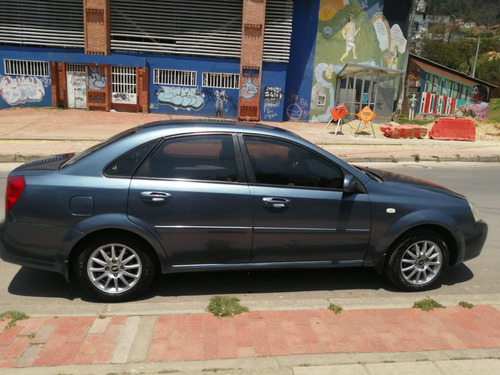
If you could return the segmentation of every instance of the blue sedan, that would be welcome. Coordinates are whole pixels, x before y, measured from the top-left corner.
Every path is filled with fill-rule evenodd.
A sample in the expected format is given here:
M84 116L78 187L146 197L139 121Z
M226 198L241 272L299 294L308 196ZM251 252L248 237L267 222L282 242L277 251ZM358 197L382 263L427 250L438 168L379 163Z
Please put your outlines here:
M447 268L478 256L486 240L487 226L472 203L463 196L439 185L394 173L353 166L288 131L263 125L223 121L189 121L153 122L130 129L82 153L59 155L21 165L8 175L5 221L0 224L0 256L5 261L25 266L58 272L68 280L75 281L92 297L104 301L123 301L136 298L148 288L158 273L265 268L349 267L356 266L374 267L400 288L407 291L420 291L438 287Z

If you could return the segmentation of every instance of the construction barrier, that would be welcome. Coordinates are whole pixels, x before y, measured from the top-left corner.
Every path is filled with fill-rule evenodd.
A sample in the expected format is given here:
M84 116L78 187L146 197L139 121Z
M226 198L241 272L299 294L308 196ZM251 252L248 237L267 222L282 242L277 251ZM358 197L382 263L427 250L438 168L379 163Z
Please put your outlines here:
M380 128L386 137L393 138L424 138L427 134L427 129L416 125L399 125L393 126L387 125L389 126L383 126Z
M471 119L465 118L439 118L435 123L429 133L429 138L443 140L473 141L475 141L476 137L476 131L474 123Z

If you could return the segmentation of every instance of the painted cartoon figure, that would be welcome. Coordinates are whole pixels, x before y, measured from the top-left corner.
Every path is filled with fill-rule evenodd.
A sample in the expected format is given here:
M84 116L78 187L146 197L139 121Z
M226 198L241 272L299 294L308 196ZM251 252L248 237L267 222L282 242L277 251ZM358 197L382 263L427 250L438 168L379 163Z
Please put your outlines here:
M343 64L343 61L349 54L352 49L353 59L357 59L356 49L355 42L355 38L360 30L360 28L356 28L354 21L354 15L351 11L349 22L343 27L342 32L342 36L346 42L346 50L340 60Z

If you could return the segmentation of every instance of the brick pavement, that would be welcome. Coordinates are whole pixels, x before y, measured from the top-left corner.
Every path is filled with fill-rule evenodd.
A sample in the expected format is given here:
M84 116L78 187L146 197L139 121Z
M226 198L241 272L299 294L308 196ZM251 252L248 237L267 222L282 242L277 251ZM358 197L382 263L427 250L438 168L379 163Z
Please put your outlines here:
M7 320L0 322L0 368L17 368L74 365L106 364L136 362L158 362L187 361L335 353L389 353L423 351L500 348L500 311L490 306L477 306L471 309L455 306L426 312L415 308L387 309L345 310L338 314L328 310L264 311L249 312L230 318L218 319L208 313L179 314L151 316L77 317L59 317L31 318L17 322L16 326L6 329Z

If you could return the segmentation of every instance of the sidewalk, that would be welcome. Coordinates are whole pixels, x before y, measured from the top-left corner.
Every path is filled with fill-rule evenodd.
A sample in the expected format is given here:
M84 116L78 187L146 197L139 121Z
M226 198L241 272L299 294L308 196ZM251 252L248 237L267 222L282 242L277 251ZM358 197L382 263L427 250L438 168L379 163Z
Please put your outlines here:
M123 130L148 122L171 119L172 116L161 114L152 114L55 109L51 108L21 108L0 111L0 162L23 162L55 154L81 151ZM420 139L396 139L386 138L375 124L375 137L368 133L354 136L354 131L347 125L342 126L344 134L334 135L335 125L331 124L325 131L325 123L284 122L268 124L285 128L322 147L349 162L371 162L388 161L392 162L423 161L459 161L500 162L500 142L492 142L478 141L474 142L433 140L428 138ZM189 118L186 116L175 116L175 118Z
M233 318L217 318L207 313L160 315L97 317L59 317L31 318L17 322L16 326L5 330L7 321L0 322L0 374L130 374L180 373L185 374L311 374L315 375L336 374L463 374L470 373L495 374L500 367L500 311L490 306L478 306L471 309L455 306L426 312L416 309L347 310L337 314L329 310L259 311L244 313Z
M354 374L466 374L470 373L497 374L500 367L500 312L497 306L482 305L467 309L455 305L427 312L412 308L360 309L345 310L338 314L326 309L281 311L251 311L232 318L217 319L203 311L186 314L150 314L146 312L123 316L35 316L17 322L13 328L7 328L8 320L0 321L0 374L16 375L67 374L122 374L253 375L260 374L299 375ZM0 111L0 162L22 162L54 154L80 151L125 129L148 122L169 119L168 115L24 108ZM325 124L285 122L272 124L293 131L350 162L391 161L395 162L423 160L442 161L500 161L500 142L459 142L424 139L387 139L377 130L375 139L370 133L354 136L350 128L344 124L344 134L333 135L334 126L324 131Z

